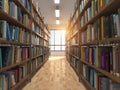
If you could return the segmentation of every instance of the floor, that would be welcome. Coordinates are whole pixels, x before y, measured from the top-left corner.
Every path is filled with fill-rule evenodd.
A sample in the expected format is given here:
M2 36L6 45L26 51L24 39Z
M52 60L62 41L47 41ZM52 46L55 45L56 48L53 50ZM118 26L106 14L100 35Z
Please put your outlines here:
M73 70L70 66L68 62L64 59L66 58L62 56L51 56L47 62L45 64L35 75L32 79L31 82L24 87L23 90L86 90L82 84L82 82L81 84L78 80L78 78Z

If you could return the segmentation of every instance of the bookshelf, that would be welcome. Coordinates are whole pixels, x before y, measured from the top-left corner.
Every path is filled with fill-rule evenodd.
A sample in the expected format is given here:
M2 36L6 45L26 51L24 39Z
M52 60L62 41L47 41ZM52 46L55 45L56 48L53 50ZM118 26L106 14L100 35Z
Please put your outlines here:
M48 59L49 55L49 42L50 34L48 26L44 21L44 19L40 12L40 9L38 5L38 2L31 0L1 0L0 3L0 81L1 89L6 90L4 89L17 90L22 86L25 85L26 82L30 80L35 73L40 69Z
M111 90L115 89L116 90L120 88L120 79L119 66L120 58L119 53L120 37L119 33L120 25L120 0L76 0L77 3L75 3L77 7L74 12L73 14L68 21L67 29L66 34L66 57L70 64L75 62L74 58L78 59L79 68L74 68L77 66L73 65L72 64L72 68L79 74L77 74L81 82L83 82L87 89L92 90L102 90L107 89ZM78 47L78 49L72 49L76 47ZM78 55L75 54L78 53ZM72 40L74 39L75 41Z

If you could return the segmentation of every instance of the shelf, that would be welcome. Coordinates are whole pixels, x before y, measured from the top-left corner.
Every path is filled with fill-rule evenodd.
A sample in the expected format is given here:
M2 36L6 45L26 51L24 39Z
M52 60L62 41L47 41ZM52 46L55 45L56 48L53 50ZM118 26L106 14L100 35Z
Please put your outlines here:
M111 0L113 1L109 1L111 2L107 5L102 8L104 9L102 9L89 21L83 26L80 28L80 31L84 31L85 29L86 27L87 29L87 25L92 24L99 18L104 15L109 14L115 12L119 7L120 9L120 4L119 6L120 1L118 0Z
M38 55L34 57L31 58L34 59L43 55L44 54L39 54L41 55Z
M22 61L18 63L13 64L2 68L0 69L0 73L4 72L13 68L17 66L25 63L31 60L29 59Z
M79 75L82 80L81 82L86 86L88 90L95 90L86 79L83 75L79 74Z
M20 45L29 46L32 44L28 43L21 43L14 41L12 41L0 40L0 46L7 45L17 45L22 46Z
M79 56L78 58L77 56L70 53L69 52L70 55L79 60Z
M79 61L84 62L82 63L86 64L90 67L98 71L104 75L108 77L114 81L118 83L120 83L120 78L115 76L116 75L113 75L110 73L97 67L94 65L92 65L85 61L81 60Z
M88 43L80 44L80 46L89 45L93 45L98 44L96 45L101 44L112 42L119 42L120 41L120 37L115 37L113 38L107 38L103 40L98 40L92 41Z
M69 41L76 36L79 32L79 30L71 36L70 39L67 40Z
M28 31L31 31L31 29L26 27L25 25L24 25L14 18L10 16L5 12L2 10L0 10L0 20L5 20L10 23L16 26L18 26L24 28Z
M75 72L79 78L79 74L75 67L69 62L71 67L72 67Z

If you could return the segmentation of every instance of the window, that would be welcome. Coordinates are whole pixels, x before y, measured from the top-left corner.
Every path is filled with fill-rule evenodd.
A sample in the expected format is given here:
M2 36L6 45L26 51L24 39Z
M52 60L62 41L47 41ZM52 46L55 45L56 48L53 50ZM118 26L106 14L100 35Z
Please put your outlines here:
M50 32L51 36L50 41L50 49L56 51L64 51L65 49L65 30L51 30Z

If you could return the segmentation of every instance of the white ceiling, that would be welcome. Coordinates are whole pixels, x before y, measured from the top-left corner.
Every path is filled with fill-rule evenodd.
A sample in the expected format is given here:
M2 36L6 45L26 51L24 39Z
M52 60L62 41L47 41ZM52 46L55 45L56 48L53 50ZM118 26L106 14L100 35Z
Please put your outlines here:
M66 27L66 23L67 25L68 20L72 14L74 9L74 1L76 0L60 0L60 4L58 5L60 10L60 19L59 17L60 21L60 25L56 25L56 24L55 9L57 5L54 4L54 0L38 0L39 2L40 10L45 19L45 20L48 25L50 29L56 29L54 30L59 29L65 29Z

